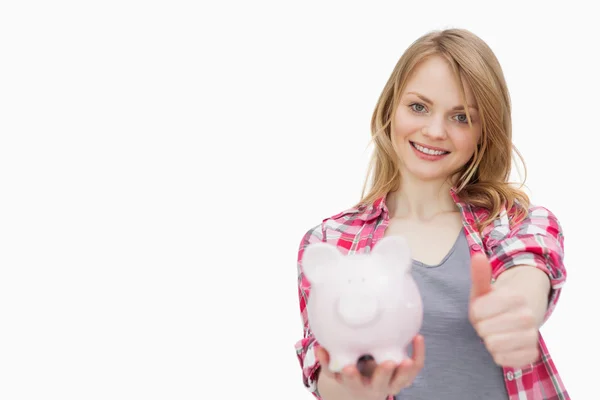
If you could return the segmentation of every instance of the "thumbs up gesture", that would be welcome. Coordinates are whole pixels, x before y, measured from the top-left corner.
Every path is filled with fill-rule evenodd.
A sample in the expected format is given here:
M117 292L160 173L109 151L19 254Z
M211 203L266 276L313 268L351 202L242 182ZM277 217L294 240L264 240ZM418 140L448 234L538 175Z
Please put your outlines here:
M471 265L472 287L469 308L469 318L474 328L497 364L504 367L521 368L528 364L537 360L539 356L538 341L538 328L533 310L528 305L524 294L509 284L497 285L491 285L492 271L491 265L484 254L477 254L472 257Z

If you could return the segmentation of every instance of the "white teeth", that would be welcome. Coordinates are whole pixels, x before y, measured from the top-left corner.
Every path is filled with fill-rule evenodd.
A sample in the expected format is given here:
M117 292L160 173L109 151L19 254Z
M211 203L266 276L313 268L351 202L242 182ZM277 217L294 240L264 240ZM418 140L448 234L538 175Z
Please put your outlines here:
M415 143L413 143L414 147L418 149L420 151L426 154L431 155L442 155L448 153L445 151L434 150L427 148L426 148Z

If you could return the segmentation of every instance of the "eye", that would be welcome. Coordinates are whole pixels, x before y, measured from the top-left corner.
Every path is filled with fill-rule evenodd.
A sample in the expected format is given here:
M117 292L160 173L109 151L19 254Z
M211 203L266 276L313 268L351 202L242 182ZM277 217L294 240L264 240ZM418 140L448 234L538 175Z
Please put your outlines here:
M422 104L418 103L414 103L409 106L411 109L413 111L417 113L423 113L425 110L425 106Z
M459 123L469 124L468 123L468 119L466 114L460 114L456 116Z

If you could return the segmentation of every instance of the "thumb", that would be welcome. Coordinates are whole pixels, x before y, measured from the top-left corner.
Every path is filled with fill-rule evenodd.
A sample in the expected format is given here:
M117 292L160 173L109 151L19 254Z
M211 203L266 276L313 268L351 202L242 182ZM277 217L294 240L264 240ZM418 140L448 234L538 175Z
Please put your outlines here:
M327 366L329 363L329 355L327 351L322 347L320 346L316 346L315 351L315 353L316 357L320 364Z
M320 364L320 370L319 375L327 375L337 380L341 383L336 376L338 375L329 370L329 365L330 359L328 351L319 345L315 349L316 358Z
M471 299L488 294L492 289L491 283L492 275L492 268L490 263L486 256L480 252L471 257L471 277L472 281L471 292Z
M318 361L321 365L321 373L326 374L330 376L334 376L334 375L329 369L330 358L329 355L328 351L319 345L318 345L315 350L315 354Z

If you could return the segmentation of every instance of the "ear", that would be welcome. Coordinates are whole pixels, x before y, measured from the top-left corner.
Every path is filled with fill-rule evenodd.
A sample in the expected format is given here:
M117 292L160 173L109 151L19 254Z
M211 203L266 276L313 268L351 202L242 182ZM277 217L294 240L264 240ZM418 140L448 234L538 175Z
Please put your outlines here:
M307 246L304 251L302 258L302 269L306 278L312 283L322 282L327 271L334 266L335 266L342 256L338 249L333 245L322 242L318 242Z
M409 271L412 265L412 260L408 243L402 236L386 236L378 241L372 250L372 254L382 258L385 262L385 264L393 267L394 268L400 267L407 271Z

